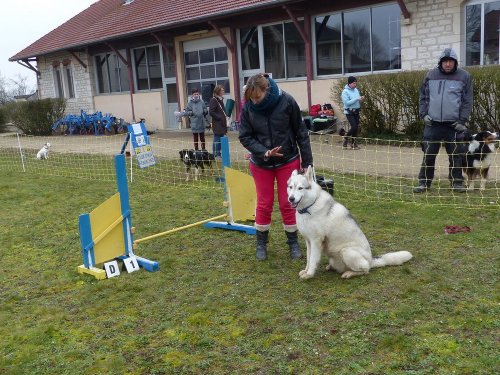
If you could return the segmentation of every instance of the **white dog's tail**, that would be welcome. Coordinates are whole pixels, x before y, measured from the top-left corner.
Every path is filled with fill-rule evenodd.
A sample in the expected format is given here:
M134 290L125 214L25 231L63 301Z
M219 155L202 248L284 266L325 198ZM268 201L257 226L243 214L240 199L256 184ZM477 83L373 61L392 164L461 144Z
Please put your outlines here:
M381 256L373 258L371 264L371 268L381 267L393 265L400 265L408 261L412 258L412 254L407 251L400 251L394 252L384 254Z

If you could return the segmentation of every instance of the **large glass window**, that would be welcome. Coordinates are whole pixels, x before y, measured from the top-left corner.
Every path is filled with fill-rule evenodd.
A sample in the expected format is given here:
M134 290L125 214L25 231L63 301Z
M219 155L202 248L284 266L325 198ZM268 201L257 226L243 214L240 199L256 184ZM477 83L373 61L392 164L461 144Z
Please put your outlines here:
M284 23L285 48L286 62L286 74L287 78L302 77L306 76L305 48L305 44L299 32L293 23ZM300 22L302 29L303 27L303 22Z
M259 40L258 42L258 28L255 26L250 28L244 28L240 30L241 61L243 70L250 70L259 69L260 67Z
M346 73L369 71L371 70L370 26L370 9L364 9L350 12L345 12L343 15L343 39L344 61L344 69Z
M71 66L66 66L64 67L65 75L65 81L67 89L67 94L68 98L75 98L74 84L73 81L73 75L72 71Z
M53 71L53 76L55 93L55 97L60 98L75 98L75 93L73 75L72 67L69 59L64 59L61 65L60 61L55 61L52 63Z
M264 26L258 26L240 29L240 37L241 59L244 80L258 70L262 70L272 74L273 78L278 79L285 79L306 76L305 51L305 44L298 30L292 22L288 22ZM264 66L261 68L261 56L263 56ZM303 27L304 22L299 20L299 24ZM262 45L258 41L262 39Z
M55 95L58 98L64 98L63 83L62 84L61 70L59 66L55 67L53 71L54 75Z
M158 45L150 47L134 49L134 57L137 86L137 90L144 90L159 89L163 88L161 67L160 50Z
M175 58L173 45L167 45L168 53L162 47L163 55L163 61L164 77L167 78L175 78Z
M228 73L228 57L226 47L217 47L200 50L185 52L184 57L186 69L187 95L191 95L192 90L196 88L202 93L203 99L206 100L212 97L212 92L216 85L220 85L224 86L225 92L230 93Z
M96 69L96 75L98 92L101 94L108 93L129 91L129 86L128 71L126 67L115 53L108 53L94 56L94 60ZM125 56L125 50L120 51L122 56Z
M400 8L397 3L322 16L315 18L316 64L316 75L344 74L354 72L365 72L397 69L401 68L400 48L401 44L400 25Z
M372 22L371 29L373 68L374 71L384 70L401 69L401 43L400 24L401 12L398 6L387 5L372 8Z
M265 72L272 73L274 79L285 78L284 43L283 30L283 25L281 24L262 27L264 48Z
M316 18L315 26L316 44L316 58L317 74L319 75L342 74L342 37L341 14L336 14Z
M499 64L499 56L500 16L500 1L493 1L476 2L465 7L466 29L466 65L484 65Z

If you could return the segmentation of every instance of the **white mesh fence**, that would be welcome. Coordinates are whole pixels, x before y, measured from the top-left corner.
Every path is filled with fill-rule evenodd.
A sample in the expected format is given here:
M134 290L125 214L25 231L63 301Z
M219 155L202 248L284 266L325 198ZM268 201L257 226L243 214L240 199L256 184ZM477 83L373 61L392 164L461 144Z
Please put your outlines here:
M423 155L420 142L358 138L359 150L343 149L341 136L310 134L316 174L334 181L334 194L339 200L348 196L379 201L394 201L474 208L483 207L498 209L500 205L500 159L498 152L494 153L485 190L475 189L462 194L454 192L451 188L449 180L448 156L443 145L437 157L435 175L431 190L423 194L415 194L412 188L418 185L418 175ZM125 139L124 134L111 136L94 136L90 135L35 137L12 135L0 137L0 170L89 179L115 180L113 156L120 152ZM187 176L179 151L183 149L193 149L192 134L188 131L153 134L150 139L157 162L155 166L143 169L138 168L135 156L126 159L131 183L137 178L155 184L181 185L189 188L222 190L222 161L216 160L207 166L196 181L193 167ZM247 152L238 141L237 132L230 132L228 136L231 167L249 174ZM51 144L48 160L38 160L35 155L47 141ZM212 152L212 133L206 133L206 148Z

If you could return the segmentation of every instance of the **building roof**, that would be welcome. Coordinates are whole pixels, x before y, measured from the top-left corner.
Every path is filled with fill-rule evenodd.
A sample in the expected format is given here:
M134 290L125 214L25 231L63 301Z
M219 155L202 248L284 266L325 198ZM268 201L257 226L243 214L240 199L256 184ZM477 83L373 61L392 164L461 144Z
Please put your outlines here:
M63 24L42 37L9 59L11 61L21 60L53 52L70 49L77 49L92 44L127 36L156 30L173 28L195 22L207 21L215 18L278 5L286 3L291 3L295 1L275 0L216 0L212 1L194 0L99 0Z

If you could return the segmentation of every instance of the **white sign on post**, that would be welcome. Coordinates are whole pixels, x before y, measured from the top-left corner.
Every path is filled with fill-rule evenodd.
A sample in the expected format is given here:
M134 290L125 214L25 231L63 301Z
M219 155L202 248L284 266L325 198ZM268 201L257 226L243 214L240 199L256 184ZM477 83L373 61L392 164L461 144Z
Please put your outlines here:
M140 168L144 168L155 165L156 162L153 153L151 144L150 144L145 125L141 122L139 123L128 125L128 130L131 137L132 146L135 152L138 164Z
M139 270L140 267L139 266L136 257L134 256L135 257L130 257L123 260L123 262L125 266L128 273L134 272Z
M118 266L118 262L115 260L103 264L104 265L105 271L108 278L114 277L120 275L120 271Z

